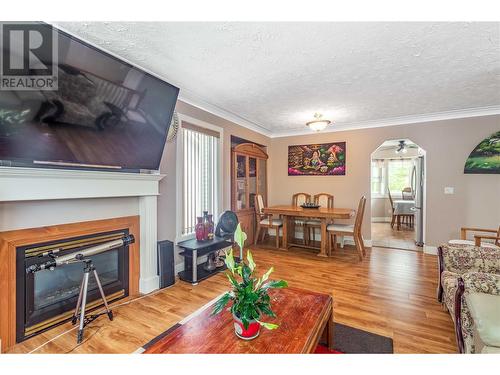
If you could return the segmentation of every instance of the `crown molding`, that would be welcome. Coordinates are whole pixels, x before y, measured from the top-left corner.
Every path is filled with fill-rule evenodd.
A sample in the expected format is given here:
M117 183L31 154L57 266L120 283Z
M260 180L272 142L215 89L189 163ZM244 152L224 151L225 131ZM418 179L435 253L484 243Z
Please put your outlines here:
M343 131L382 127L403 125L429 123L446 120L475 117L494 115L500 114L500 105L492 106L454 110L427 114L403 116L376 120L370 120L358 122L346 123L335 123L319 133L327 133ZM293 136L316 134L304 126L304 128L296 129L288 131L274 132L271 134L271 138L277 138Z
M178 99L183 102L198 108L248 129L264 135L268 137L272 137L273 133L263 126L259 124L244 118L234 113L224 109L216 105L207 102L188 90L181 88Z
M392 126L416 124L431 123L438 121L466 118L495 115L500 114L500 104L493 106L489 106L446 111L426 114L402 116L376 120L371 120L348 123L335 123L319 133L326 133ZM186 103L232 122L236 124L271 138L276 138L305 135L316 134L305 126L299 129L276 131L270 131L261 125L237 115L218 106L207 102L194 94L181 89L179 96L179 100Z

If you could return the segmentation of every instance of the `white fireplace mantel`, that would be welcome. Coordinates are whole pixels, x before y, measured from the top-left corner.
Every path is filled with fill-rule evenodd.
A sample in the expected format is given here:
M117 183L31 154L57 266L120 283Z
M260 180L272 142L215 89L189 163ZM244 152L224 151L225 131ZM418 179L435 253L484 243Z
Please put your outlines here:
M165 176L160 174L130 173L95 171L87 171L56 169L0 167L0 201L16 201L62 199L117 197L146 196L159 195L158 183Z
M140 293L148 293L159 288L159 279L157 273L157 197L159 193L159 182L165 176L160 174L132 173L54 169L4 167L0 167L0 202L10 202L94 198L138 197L139 202L138 213L140 217Z

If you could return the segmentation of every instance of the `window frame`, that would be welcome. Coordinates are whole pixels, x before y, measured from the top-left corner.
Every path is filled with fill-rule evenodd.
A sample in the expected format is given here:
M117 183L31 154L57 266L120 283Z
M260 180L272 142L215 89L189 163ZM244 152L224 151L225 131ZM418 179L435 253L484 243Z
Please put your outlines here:
M184 154L183 123L189 123L199 127L219 133L218 144L218 170L217 185L218 189L217 198L217 212L213 213L215 222L223 210L223 178L224 170L223 159L224 133L223 128L195 118L179 113L178 112L179 124L179 130L175 141L176 147L176 232L175 243L190 239L195 238L195 233L187 234L182 234L183 218L183 201L184 189L183 185L184 177Z
M380 178L381 192L375 192L375 193L371 190L371 194L373 198L386 198L388 197L387 190L387 180L388 182L387 173L387 161L384 159L373 159L371 160L370 171L370 190L371 188L372 190L373 176L373 161L376 160L382 160L382 161L384 165L380 168Z
M390 179L389 172L389 165L390 161L411 160L415 159L412 157L403 157L401 158L396 158L372 159L370 166L370 190L372 198L388 198L389 196L387 192L389 188ZM373 160L383 160L384 165L381 169L381 180L380 184L382 185L383 189L383 193L375 193L371 190L371 186L373 177L372 170L372 166ZM393 199L401 199L402 195L401 191L391 191L391 196L392 194Z

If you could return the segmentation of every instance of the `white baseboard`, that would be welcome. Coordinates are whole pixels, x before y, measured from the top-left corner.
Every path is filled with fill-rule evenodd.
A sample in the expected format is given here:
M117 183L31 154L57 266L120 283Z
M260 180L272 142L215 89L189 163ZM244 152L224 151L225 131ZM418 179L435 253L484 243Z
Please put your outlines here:
M145 294L147 294L155 290L159 289L159 280L160 280L158 275L155 276L147 278L140 278L139 283L139 289L140 293Z
M437 247L433 246L424 245L423 251L425 254L436 255L437 255Z

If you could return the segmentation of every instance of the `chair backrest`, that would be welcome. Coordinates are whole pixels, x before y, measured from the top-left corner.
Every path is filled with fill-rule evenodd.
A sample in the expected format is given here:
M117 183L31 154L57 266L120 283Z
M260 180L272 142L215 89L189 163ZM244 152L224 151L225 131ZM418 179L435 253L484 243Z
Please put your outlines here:
M305 203L309 203L311 200L311 195L307 193L297 193L292 195L292 205L295 206L299 206Z
M414 196L413 191L411 187L405 187L402 191L402 199L405 200L413 200Z
M393 214L394 212L394 204L391 193L389 187L387 189L388 195L390 202L392 210Z
M260 216L260 215L264 215L263 214L264 203L262 195L258 194L256 194L254 198L254 203L256 214Z
M320 205L321 207L332 208L334 207L334 196L330 194L326 193L319 193L315 195L314 196L314 203Z
M366 197L362 196L360 199L358 206L358 211L357 209L354 227L354 231L358 233L361 231L361 228L363 220L364 213L366 202Z

